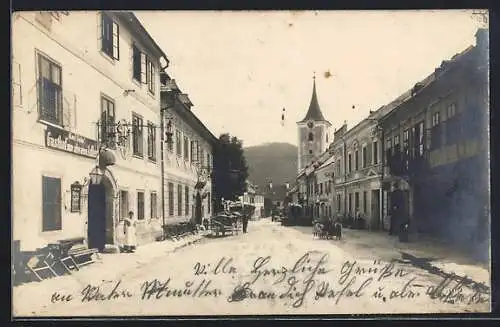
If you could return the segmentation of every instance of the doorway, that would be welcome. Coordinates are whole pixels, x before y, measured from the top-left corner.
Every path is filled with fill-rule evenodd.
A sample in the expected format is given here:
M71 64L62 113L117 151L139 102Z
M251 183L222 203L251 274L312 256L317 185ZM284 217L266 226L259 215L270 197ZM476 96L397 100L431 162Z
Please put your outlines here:
M202 215L201 196L198 191L197 195L196 193L195 206L195 218L196 224L201 224L202 222Z
M106 244L113 244L114 235L113 212L113 192L112 185L105 176L100 184L90 184L88 194L88 224L87 228L88 238L88 248L97 248L101 253L104 249Z

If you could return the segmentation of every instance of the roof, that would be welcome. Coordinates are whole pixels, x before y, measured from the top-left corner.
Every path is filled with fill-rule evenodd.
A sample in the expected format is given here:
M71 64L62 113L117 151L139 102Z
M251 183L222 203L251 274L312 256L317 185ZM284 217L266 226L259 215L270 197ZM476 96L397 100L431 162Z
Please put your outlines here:
M157 51L160 55L160 57L165 59L166 63L165 67L160 67L163 69L169 66L169 60L167 56L163 51L159 45L158 45L133 13L125 11L121 12L117 11L112 13L120 18L124 22L129 26L131 33L134 33L142 38L142 42L143 41L147 42L150 47Z
M304 118L301 122L305 122L310 120L315 121L326 121L321 111L317 98L315 82L315 77L313 80L313 90L310 105L305 117Z
M461 52L454 55L450 60L446 60L442 61L441 65L435 69L435 71L422 80L416 83L413 88L409 90L392 102L387 106L391 106L390 110L383 116L378 119L382 123L390 117L397 111L400 106L408 101L427 87L433 84L433 82L440 78L443 74L468 55L470 54L475 47L473 46L469 46Z
M190 100L187 94L182 93L178 95L179 99L181 102L189 107L193 106L193 104Z

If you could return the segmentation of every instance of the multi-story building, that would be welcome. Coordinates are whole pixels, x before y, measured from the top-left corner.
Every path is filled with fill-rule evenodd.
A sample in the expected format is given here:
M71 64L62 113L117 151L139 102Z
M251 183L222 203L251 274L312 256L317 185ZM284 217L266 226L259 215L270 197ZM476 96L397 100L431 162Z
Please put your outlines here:
M248 181L246 183L246 191L243 196L240 196L239 199L242 203L246 205L250 205L254 207L254 211L250 217L253 220L257 220L264 217L264 196L260 194L258 188L259 187Z
M170 78L167 73L162 73L161 86L161 96L163 119L166 142L162 142L164 159L163 164L164 181L162 191L164 195L163 199L164 221L165 225L174 224L191 220L198 224L202 223L204 218L210 218L213 210L213 188L212 177L214 149L218 140L196 116L191 109L193 105L188 96L181 91L174 79Z
M313 163L313 166L317 167L313 173L315 185L314 186L314 194L313 198L315 203L315 208L313 218L329 218L333 217L332 207L333 197L334 166L335 159L332 152L328 151L324 152L317 161Z
M383 107L370 113L371 114L349 130L346 123L334 133L333 150L336 159L334 168L335 208L337 213L354 217L358 213L366 220L367 228L374 229L379 228L381 224L382 210L381 176L382 172L382 153L381 138L377 120L387 112L388 107Z
M416 84L410 97L379 121L384 131L385 157L387 165L386 179L388 183L398 182L406 190L404 200L406 216L409 220L412 231L423 233L431 233L464 243L470 241L472 236L487 239L488 217L484 210L488 208L488 187L489 183L488 164L488 41L486 30L479 30L476 36L477 43L446 61L424 80ZM401 223L392 221L396 225Z
M20 241L21 250L33 250L52 242L71 237L84 237L90 247L102 249L108 244L118 244L122 234L120 221L132 210L138 221L137 231L139 244L153 239L160 223L160 170L158 133L157 126L160 121L160 93L159 72L168 65L167 57L133 14L126 12L18 12L13 15L12 39L13 87L12 134L13 150L12 167L12 189L13 239Z

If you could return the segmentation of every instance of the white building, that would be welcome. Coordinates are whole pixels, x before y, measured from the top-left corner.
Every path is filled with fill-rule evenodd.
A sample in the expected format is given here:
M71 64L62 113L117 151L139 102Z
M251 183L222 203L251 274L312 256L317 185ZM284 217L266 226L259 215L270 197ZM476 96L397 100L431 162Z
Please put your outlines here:
M159 72L169 64L166 56L133 14L125 12L18 12L13 15L12 37L13 85L12 133L13 151L12 167L13 189L12 207L14 240L18 240L22 250L33 250L64 238L84 237L90 247L103 249L105 244L119 244L122 231L120 221L131 209L138 220L137 234L140 243L151 241L158 232L161 220L160 211L160 169L158 131L156 127L160 121L160 93Z
M171 142L164 142L164 198L165 224L169 225L192 220L198 224L202 223L204 218L210 218L213 210L212 187L213 153L218 140L204 125L191 110L192 104L187 95L181 92L174 79L170 78L166 73L162 73L162 83L161 90L165 129L166 133L170 133Z
M246 182L247 190L244 195L239 197L240 202L251 205L255 207L255 209L250 219L257 220L264 217L264 196L260 194L259 195L258 186L255 185L248 181Z

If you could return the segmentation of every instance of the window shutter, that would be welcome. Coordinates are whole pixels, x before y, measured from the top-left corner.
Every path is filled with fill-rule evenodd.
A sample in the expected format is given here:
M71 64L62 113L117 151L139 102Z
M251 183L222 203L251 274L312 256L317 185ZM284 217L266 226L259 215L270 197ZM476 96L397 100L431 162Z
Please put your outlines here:
M119 60L119 25L113 21L112 30L113 28L112 32L113 52L113 58L117 60Z
M141 58L141 83L146 84L147 82L147 59L145 54L141 52L140 56Z
M367 153L367 161L366 163L367 167L372 165L372 144L370 141L367 145L366 149Z

